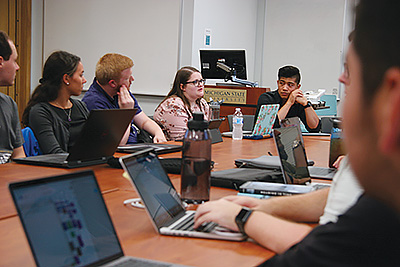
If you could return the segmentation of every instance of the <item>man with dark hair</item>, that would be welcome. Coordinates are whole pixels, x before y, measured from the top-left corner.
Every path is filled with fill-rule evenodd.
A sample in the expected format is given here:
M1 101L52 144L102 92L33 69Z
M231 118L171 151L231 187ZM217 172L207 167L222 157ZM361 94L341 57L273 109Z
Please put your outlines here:
M259 111L262 105L273 104L280 104L280 106L274 128L279 127L279 122L286 118L295 117L299 117L309 132L320 132L320 121L311 104L300 89L301 86L300 81L300 73L299 69L293 66L284 66L278 70L278 82L277 80L278 89L274 91L263 93L258 100L256 114L254 122L256 122Z
M397 14L400 9L400 1L386 0L360 0L356 10L356 21L353 41L349 48L346 59L345 69L339 79L346 86L346 96L343 113L344 138L349 159L352 167L365 192L351 208L334 223L317 226L301 241L283 253L274 257L262 264L262 266L400 266L400 259L398 255L400 240L400 83L400 21ZM213 213L212 206L203 206L202 211L206 216L205 221L214 221L233 230L241 229L252 237L252 225L259 223L260 211L243 208L220 202L225 205L222 213L230 212L234 215L224 221L215 219L221 215ZM265 224L266 229L272 225Z
M26 157L22 146L23 142L19 120L17 105L12 98L0 92L0 164L8 162L10 158ZM16 61L18 55L14 44L5 32L0 31L0 86L9 86L14 84L16 73L19 67Z

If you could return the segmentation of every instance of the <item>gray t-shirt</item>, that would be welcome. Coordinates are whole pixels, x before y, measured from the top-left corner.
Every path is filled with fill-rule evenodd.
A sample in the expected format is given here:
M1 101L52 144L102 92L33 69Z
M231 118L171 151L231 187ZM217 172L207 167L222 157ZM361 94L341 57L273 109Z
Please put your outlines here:
M0 153L5 152L12 153L13 149L17 148L22 146L23 142L23 136L22 138L21 128L19 120L18 109L16 104L12 98L0 92Z

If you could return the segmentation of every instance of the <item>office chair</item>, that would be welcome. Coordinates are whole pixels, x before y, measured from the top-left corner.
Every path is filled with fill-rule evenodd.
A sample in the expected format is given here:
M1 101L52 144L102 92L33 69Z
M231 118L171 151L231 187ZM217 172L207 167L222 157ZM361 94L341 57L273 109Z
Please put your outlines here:
M254 123L254 116L256 115L243 115L243 131L253 131ZM227 118L228 118L229 130L230 131L232 131L233 127L232 125L233 115L228 115Z
M31 128L30 127L26 127L21 130L25 143L24 141L23 147L26 157L41 155L42 155L38 142Z

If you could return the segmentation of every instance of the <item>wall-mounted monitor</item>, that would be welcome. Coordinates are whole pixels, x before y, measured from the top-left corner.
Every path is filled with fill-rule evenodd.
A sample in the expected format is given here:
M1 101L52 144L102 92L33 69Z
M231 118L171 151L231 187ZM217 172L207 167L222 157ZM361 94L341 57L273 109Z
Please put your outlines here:
M204 79L230 79L232 75L235 75L237 78L247 80L246 61L245 50L200 50L200 55L201 73ZM230 73L217 66L217 62L223 63L223 64L232 69L232 72Z

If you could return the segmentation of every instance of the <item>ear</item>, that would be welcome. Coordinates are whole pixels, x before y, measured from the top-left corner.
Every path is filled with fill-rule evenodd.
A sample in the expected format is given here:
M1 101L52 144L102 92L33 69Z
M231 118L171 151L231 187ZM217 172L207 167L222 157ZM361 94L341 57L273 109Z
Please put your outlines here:
M0 57L0 68L4 67L3 66L4 59L1 55Z
M115 80L110 80L108 83L110 87L114 88L117 87L118 84L117 83Z
M386 71L384 79L382 83L382 88L378 94L376 103L374 103L374 113L380 115L375 118L377 122L381 121L378 131L378 145L382 152L386 155L394 153L400 153L400 68L392 68Z
M300 89L301 85L302 84L298 84L297 89Z
M185 92L185 88L184 84L183 85L181 82L180 87L183 92Z
M67 85L69 85L70 81L70 76L68 74L64 74L63 77L63 82Z

